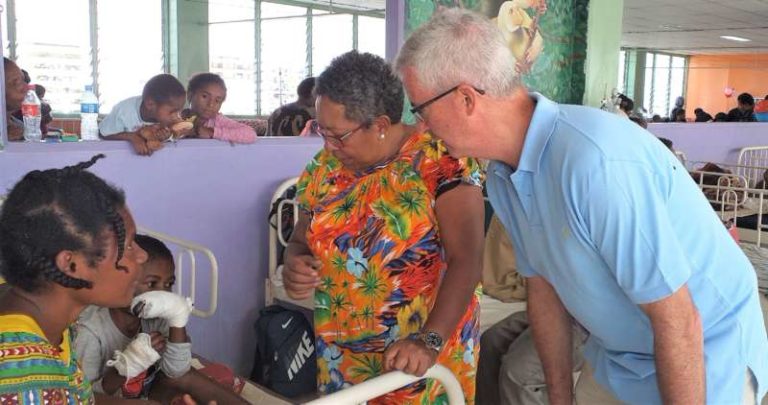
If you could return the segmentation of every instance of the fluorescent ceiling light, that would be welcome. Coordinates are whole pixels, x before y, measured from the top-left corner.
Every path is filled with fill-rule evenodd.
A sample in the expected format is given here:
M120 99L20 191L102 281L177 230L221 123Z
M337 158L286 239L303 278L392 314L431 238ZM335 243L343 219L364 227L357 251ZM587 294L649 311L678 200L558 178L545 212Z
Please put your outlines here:
M733 41L740 42L748 42L752 41L750 39L734 36L720 36L720 38Z

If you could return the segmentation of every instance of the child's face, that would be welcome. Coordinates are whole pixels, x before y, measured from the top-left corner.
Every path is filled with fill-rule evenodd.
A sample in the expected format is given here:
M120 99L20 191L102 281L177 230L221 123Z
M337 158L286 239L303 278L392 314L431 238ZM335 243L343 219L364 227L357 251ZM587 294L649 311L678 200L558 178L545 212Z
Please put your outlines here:
M226 98L226 90L218 84L214 83L210 83L201 87L190 96L191 109L202 119L210 119L215 117L219 112L222 105Z
M163 126L170 127L181 120L180 113L183 109L185 100L184 96L179 96L170 99L167 103L158 103L153 100L149 99L146 100L145 105L150 116L149 118L154 120Z
M171 292L172 288L175 283L174 266L173 262L165 258L153 258L142 265L142 275L137 286L135 294L137 296L143 293L151 291L164 291Z

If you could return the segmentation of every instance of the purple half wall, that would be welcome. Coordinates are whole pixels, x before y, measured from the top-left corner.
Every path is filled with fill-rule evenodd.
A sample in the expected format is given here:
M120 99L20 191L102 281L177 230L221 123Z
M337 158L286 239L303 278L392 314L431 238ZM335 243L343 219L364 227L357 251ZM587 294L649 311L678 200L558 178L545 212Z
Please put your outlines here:
M750 146L768 146L768 123L662 123L660 124L650 124L647 129L658 137L668 138L673 141L675 149L684 153L689 161L737 164L739 149Z
M299 175L306 163L322 146L320 139L304 138L261 138L251 145L236 145L210 140L187 140L172 144L148 158L135 155L127 143L106 141L89 143L55 144L9 144L0 154L0 194L5 194L27 171L70 165L88 159L98 152L108 156L96 164L92 171L125 190L129 206L139 225L204 245L215 253L219 266L219 294L218 311L209 319L193 318L189 327L195 353L230 365L242 374L250 372L256 340L253 326L258 310L264 306L264 280L268 273L268 216L270 199L275 188L285 179Z

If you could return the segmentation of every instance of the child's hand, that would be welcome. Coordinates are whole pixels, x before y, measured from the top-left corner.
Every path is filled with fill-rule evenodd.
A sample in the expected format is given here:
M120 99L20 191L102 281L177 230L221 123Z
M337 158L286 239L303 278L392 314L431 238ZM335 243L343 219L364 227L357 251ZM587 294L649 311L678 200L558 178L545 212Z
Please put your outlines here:
M145 139L138 134L134 134L130 136L129 141L132 146L137 154L144 156L148 156L152 154L153 150L149 148Z
M165 336L161 333L157 331L150 333L151 341L152 348L159 353L164 352L166 346L167 340Z
M213 128L209 128L205 126L205 120L198 117L195 121L194 129L198 137L204 139L209 139L213 138L213 134L214 132Z
M170 138L173 134L171 130L166 127L159 124L155 124L153 125L145 126L138 130L138 134L148 142L153 141L164 142Z
M160 318L165 319L168 323L169 327L180 328L185 327L192 309L192 304L191 300L173 293L165 291L149 291L134 298L131 307L132 313L142 318Z
M143 333L139 333L135 339L122 351L118 350L115 351L113 359L107 361L107 366L114 367L119 374L129 379L133 378L149 368L159 360L161 356L152 346L152 340L149 334Z

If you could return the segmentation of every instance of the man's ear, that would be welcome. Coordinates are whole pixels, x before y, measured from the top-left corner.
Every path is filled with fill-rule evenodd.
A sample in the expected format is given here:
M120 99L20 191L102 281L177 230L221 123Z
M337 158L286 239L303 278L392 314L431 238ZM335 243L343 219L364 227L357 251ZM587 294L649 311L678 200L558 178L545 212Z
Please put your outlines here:
M461 84L457 89L462 98L462 104L465 109L465 113L468 115L472 115L477 107L478 95L477 91L470 86L465 84Z

